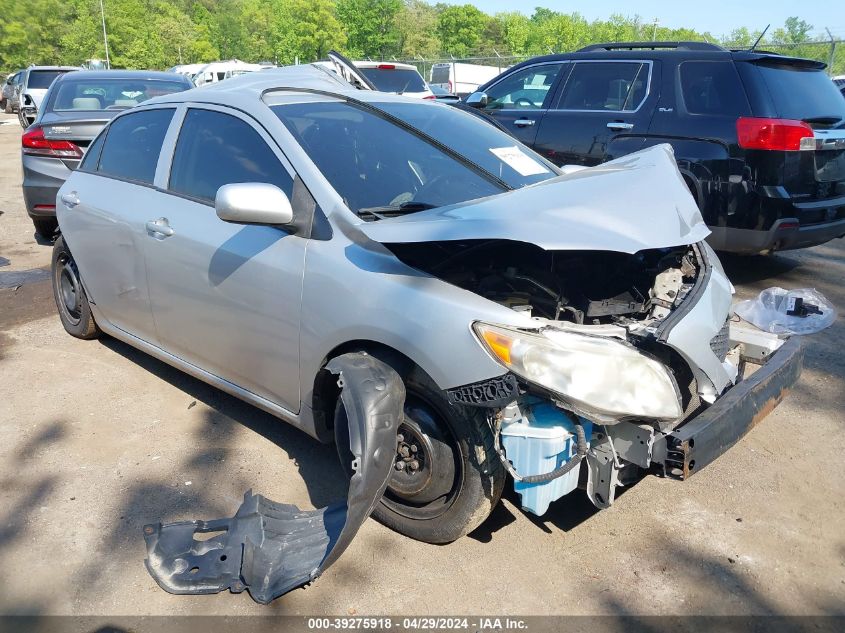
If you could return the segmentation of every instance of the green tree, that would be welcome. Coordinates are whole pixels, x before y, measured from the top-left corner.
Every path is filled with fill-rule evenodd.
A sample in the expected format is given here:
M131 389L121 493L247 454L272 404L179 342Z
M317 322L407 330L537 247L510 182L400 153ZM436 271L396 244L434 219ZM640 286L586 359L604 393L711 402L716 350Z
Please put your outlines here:
M335 3L331 0L285 0L276 5L275 14L273 18L275 50L276 56L280 63L309 62L324 58L331 49L342 49L346 43L346 37L342 27L335 14Z
M444 51L456 56L466 56L472 52L476 52L483 39L485 29L490 18L474 6L468 4L464 5L449 5L439 12L437 29Z
M500 24L504 50L515 55L525 55L529 53L529 48L531 40L532 26L531 20L523 14L518 12L509 12L507 13L500 13L495 16L495 20Z
M395 15L395 21L398 40L397 45L401 56L408 58L419 57L432 57L440 52L441 47L437 32L437 12L435 8L423 0L405 0L403 8Z
M336 5L338 18L345 28L347 35L347 50L353 57L376 57L383 58L399 51L399 34L396 22L396 16L404 6L401 0L337 0Z

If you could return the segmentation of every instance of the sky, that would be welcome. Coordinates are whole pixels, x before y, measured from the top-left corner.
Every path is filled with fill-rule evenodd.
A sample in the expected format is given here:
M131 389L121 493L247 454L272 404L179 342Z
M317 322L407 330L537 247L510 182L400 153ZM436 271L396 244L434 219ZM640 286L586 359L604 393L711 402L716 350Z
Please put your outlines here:
M729 34L733 29L745 26L752 30L763 29L769 21L773 29L782 26L786 18L795 15L813 25L812 35L824 33L824 27L828 27L837 39L845 39L845 4L840 0L757 0L712 0L693 2L686 0L638 0L634 2L624 2L604 0L527 0L447 0L449 4L462 4L469 2L484 11L491 14L503 11L520 11L530 16L536 5L567 13L578 12L588 20L605 19L614 13L630 16L639 15L643 22L649 22L658 17L661 25L674 28L689 27L708 32L717 37Z

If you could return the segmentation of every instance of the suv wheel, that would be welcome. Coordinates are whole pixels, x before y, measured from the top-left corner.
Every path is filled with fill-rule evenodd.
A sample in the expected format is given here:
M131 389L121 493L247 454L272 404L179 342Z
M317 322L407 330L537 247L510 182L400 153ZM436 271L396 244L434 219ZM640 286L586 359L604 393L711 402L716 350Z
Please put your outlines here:
M54 244L52 259L52 282L54 297L63 326L68 333L75 337L83 339L91 339L99 336L100 331L93 317L88 299L82 286L77 266L70 252L65 245L61 235Z
M428 543L445 543L453 541L477 528L487 517L498 502L504 486L506 474L493 448L494 438L482 410L455 406L449 403L443 391L419 368L415 367L402 374L406 390L405 417L398 434L394 470L385 493L372 515L376 520L402 534ZM348 449L348 425L343 405L338 398L335 420L336 439L345 468L351 463L351 453Z

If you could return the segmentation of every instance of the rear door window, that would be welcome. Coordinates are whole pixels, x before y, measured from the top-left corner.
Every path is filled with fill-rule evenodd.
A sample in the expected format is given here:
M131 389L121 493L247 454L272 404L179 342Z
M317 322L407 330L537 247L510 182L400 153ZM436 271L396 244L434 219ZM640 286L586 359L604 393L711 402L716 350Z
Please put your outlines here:
M86 171L93 172L97 170L100 157L107 133L102 131L90 145L85 153L81 163L78 168L81 171Z
M574 65L556 109L580 111L635 111L645 99L647 93L650 65L643 62L579 62Z
M153 184L158 160L165 135L174 113L173 108L147 110L122 116L114 120L108 128L106 139L101 153L98 172L102 174L146 184Z
M544 64L523 69L515 72L489 88L486 92L488 99L488 104L484 110L517 109L524 109L531 110L542 109L549 97L549 92L564 64Z
M182 125L174 154L168 190L209 203L213 203L218 189L225 184L252 182L275 184L290 197L293 187L293 179L261 136L251 125L237 117L222 112L200 109L189 109Z
M680 64L679 71L682 97L686 111L690 114L723 115L735 117L748 114L749 106L745 93L733 63L729 61L687 61Z

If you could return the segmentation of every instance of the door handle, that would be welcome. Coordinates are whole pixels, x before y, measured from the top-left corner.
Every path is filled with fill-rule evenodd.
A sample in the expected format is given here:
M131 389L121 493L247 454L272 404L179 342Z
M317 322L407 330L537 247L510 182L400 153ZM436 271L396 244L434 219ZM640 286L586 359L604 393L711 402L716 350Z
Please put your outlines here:
M71 193L62 194L61 201L67 209L71 209L81 203L75 192L69 192Z
M532 126L535 124L535 120L523 118L522 119L518 119L513 122L515 126L519 127L523 127Z
M175 231L169 226L168 219L164 217L155 220L147 221L145 226L148 233L154 237L169 237L173 235Z
M614 130L630 130L635 126L631 123L616 121L614 121L607 123L607 128Z

